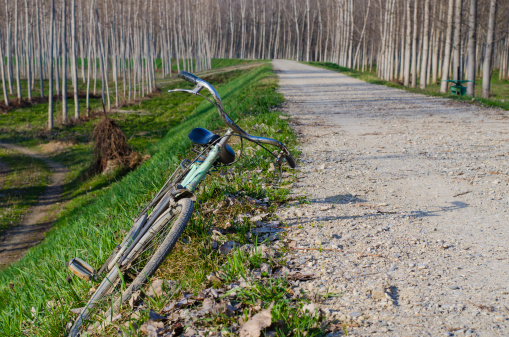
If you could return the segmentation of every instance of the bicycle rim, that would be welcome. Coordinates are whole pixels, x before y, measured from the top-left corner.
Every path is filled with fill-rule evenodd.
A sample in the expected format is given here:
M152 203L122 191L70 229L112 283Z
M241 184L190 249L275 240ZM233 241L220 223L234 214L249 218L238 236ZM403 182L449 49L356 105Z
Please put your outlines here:
M105 333L109 322L112 321L121 303L129 300L133 292L139 288L156 270L173 247L190 218L194 206L192 201L187 198L178 202L176 206L168 209L161 214L150 228L159 228L156 232L148 231L145 235L149 235L150 237L141 248L140 252L128 261L125 267L118 269L118 267L114 268L108 275L112 274L116 269L121 272L114 281L110 282L105 279L112 279L107 276L98 288L87 305L88 310L83 312L77 320L75 326L81 319L82 330L88 330L89 333L100 332ZM156 255L160 257L162 250L164 254L163 259L159 260L154 263L153 258ZM167 238L174 237L172 244L169 247ZM76 334L69 334L69 336L76 336ZM79 325L77 330L73 327L74 330L79 331ZM103 289L109 286L107 290Z

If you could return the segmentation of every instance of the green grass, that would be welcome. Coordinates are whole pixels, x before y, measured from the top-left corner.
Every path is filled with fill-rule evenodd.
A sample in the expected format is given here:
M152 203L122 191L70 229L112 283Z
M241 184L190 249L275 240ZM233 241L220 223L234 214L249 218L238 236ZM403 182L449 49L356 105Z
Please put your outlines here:
M51 132L46 130L48 122L48 101L44 100L21 108L17 108L0 115L0 142L15 143L26 146L33 146L55 140L82 142L88 142L91 126L98 118L86 119L75 124L71 123L70 127L62 124L62 105L61 100L56 100L54 107L54 118L55 128ZM113 115L113 118L119 117L127 122L129 118L138 120L146 111L145 107L149 106L142 99L141 103L131 104L131 107L124 107L123 110L130 110L139 113L119 115ZM227 59L212 59L212 69L244 64L255 62L250 60ZM90 109L102 111L102 106L99 98L90 98ZM68 115L71 120L74 115L74 99L68 99ZM86 99L80 99L81 116L85 116ZM82 94L86 91L86 84L79 79L79 87ZM182 106L177 99L172 99L168 102L171 107L178 105ZM26 98L26 80L22 80L21 84L24 98ZM33 93L34 98L39 96L38 85L37 81ZM110 98L114 105L114 87L110 87ZM159 106L156 112L167 111L169 107ZM48 95L48 81L44 81L45 94ZM101 83L98 79L97 88L97 94L100 95ZM122 82L119 86L120 95L123 95ZM72 90L71 82L68 80L68 90ZM93 93L93 83L91 83L91 93ZM165 125L161 124L160 129ZM169 89L165 87L163 91Z
M18 224L30 207L36 204L38 196L42 194L50 179L50 172L44 163L40 160L24 155L12 150L5 149L0 147L0 160L9 167L8 173L0 181L0 236L2 231L10 227Z
M118 175L105 176L101 175L90 177L87 173L93 160L91 144L91 138L92 131L100 116L85 118L80 121L65 125L57 123L55 129L50 132L46 130L48 102L44 102L13 110L5 114L0 114L0 141L25 146L40 151L47 145L62 143L66 144L64 149L55 153L49 153L49 159L60 163L69 169L64 186L64 200L69 200L89 193L91 198L98 191L118 179ZM151 99L145 99L121 108L119 112L108 115L118 122L128 139L129 145L135 150L145 155L153 155L152 145L161 139L169 129L178 124L195 109L200 102L184 95L168 95L167 90L174 88L176 84L163 86L160 92L153 94ZM209 79L214 86L241 75L242 71L238 70L216 75ZM214 60L213 65L216 69L226 66L248 63L240 60ZM61 102L57 101L55 107L55 119L56 123L61 117ZM37 190L33 189L34 195L23 195L26 200L35 200L37 196ZM71 98L68 102L70 117L74 112L74 102ZM99 109L99 99L91 99L92 106ZM80 100L81 107L85 107L85 100ZM8 222L12 221L16 224L12 218Z
M160 141L143 144L143 139L137 145L146 147L152 158L140 167L117 182L84 194L68 203L65 211L42 243L29 251L23 259L0 272L0 334L12 336L24 334L33 335L60 336L70 318L69 309L82 306L87 298L88 284L76 278L69 283L66 279L69 274L64 263L74 256L82 257L95 266L100 265L117 243L111 238L119 238L131 224L131 218L136 214L163 183L170 171L188 152L190 144L185 135L194 127L206 127L224 130L224 125L218 120L216 111L207 103L194 103L199 101L194 96L192 102L187 95L185 101L173 102L179 106L188 104L192 113L167 121L169 130ZM289 127L272 109L282 102L282 96L275 91L277 81L268 64L241 74L230 81L217 87L231 116L247 129L259 125L253 133L276 137L280 140L294 144L295 139ZM218 264L209 261L219 261L220 257L215 252L203 245L213 224L207 217L195 215L183 236L189 239L188 247L201 246L196 252L201 261L198 270L183 269L179 274L166 266L167 275L178 274L183 285L190 288L197 288L199 283L210 270L217 268ZM285 190L271 190L263 179L256 179L259 174L252 172L250 177L237 175L231 183L224 181L211 182L216 178L211 177L207 186L199 196L202 203L217 203L226 193L239 193L259 197L268 196L274 201L283 200L286 194ZM254 153L254 158L247 158L235 169L240 172L258 167L269 168L268 154L259 151ZM166 104L166 95L161 95L161 101L157 102L157 97L141 103L140 110L166 109L160 106ZM45 303L55 299L60 305L49 312ZM134 136L139 130L134 127L125 131ZM170 259L174 261L179 252L178 248ZM184 95L175 93L175 98ZM246 226L238 223L239 229ZM184 82L180 82L178 86L185 86ZM32 306L36 313L32 314Z
M352 77L357 78L366 82L379 85L384 85L395 88L402 89L410 92L424 94L432 96L443 97L466 102L481 104L485 106L497 107L505 110L509 110L509 80L498 80L498 69L493 72L491 80L491 95L490 99L481 98L482 86L482 78L479 77L476 81L476 94L474 98L466 95L462 96L451 95L450 93L444 94L440 92L440 83L433 83L423 90L419 88L413 88L405 87L402 83L394 81L386 81L379 78L376 73L376 67L374 67L372 72L366 71L364 72L353 69L340 66L338 64L327 62L303 62L303 63L339 72Z

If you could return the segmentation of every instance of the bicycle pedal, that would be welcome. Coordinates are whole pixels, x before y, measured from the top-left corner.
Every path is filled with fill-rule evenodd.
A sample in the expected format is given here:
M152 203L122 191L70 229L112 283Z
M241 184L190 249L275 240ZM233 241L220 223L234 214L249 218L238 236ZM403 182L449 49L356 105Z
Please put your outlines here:
M71 271L74 274L80 278L84 280L88 281L92 280L96 278L96 272L94 268L80 258L74 258L68 263L68 267Z

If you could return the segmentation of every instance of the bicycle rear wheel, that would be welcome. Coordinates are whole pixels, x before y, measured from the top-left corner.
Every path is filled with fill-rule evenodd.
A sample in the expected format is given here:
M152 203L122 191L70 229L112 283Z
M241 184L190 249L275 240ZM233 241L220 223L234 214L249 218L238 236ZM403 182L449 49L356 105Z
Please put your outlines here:
M128 261L120 268L113 268L99 286L74 324L70 331L69 336L77 336L83 326L90 325L92 330L102 330L106 324L94 324L94 323L112 319L122 303L129 300L134 292L141 288L143 284L147 282L171 251L185 228L191 217L194 207L193 201L187 197L178 201L176 205L165 210L154 223L139 244L141 248L137 254Z

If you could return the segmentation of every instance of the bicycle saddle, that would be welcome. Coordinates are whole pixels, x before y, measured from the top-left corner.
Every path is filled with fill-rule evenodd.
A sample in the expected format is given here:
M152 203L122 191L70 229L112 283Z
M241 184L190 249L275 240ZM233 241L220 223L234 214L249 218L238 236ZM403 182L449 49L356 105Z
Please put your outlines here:
M214 142L220 138L220 136L206 129L202 128L195 128L188 134L188 138L194 143L199 145L204 146L208 145ZM225 165L232 163L235 159L235 153L233 149L227 144L220 152L218 160Z
M188 134L188 138L194 143L200 145L207 145L215 141L220 138L220 136L206 129L202 128L195 128Z

